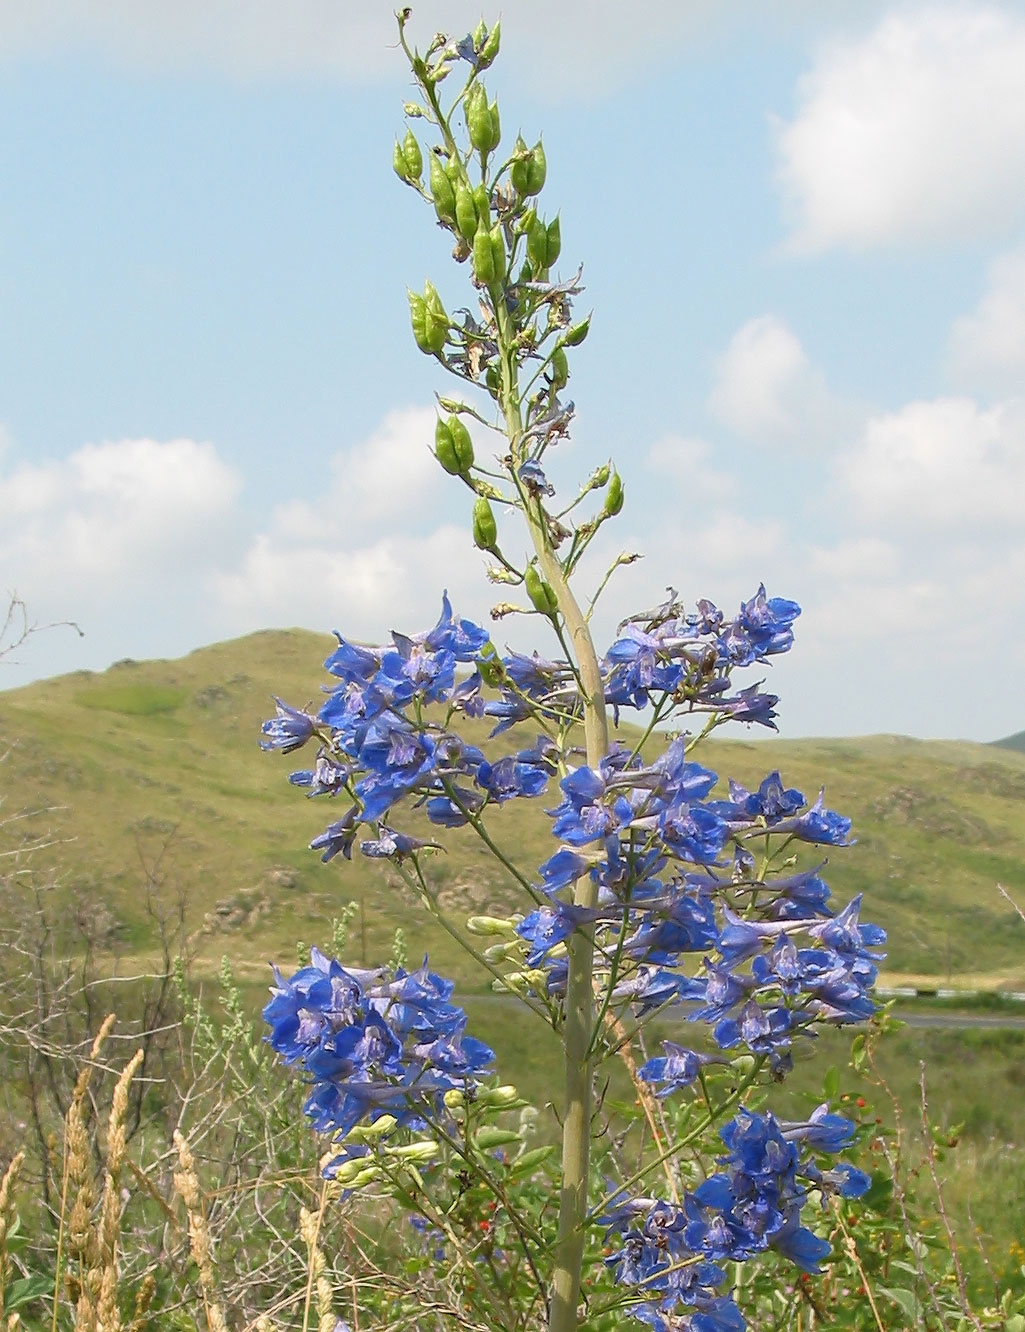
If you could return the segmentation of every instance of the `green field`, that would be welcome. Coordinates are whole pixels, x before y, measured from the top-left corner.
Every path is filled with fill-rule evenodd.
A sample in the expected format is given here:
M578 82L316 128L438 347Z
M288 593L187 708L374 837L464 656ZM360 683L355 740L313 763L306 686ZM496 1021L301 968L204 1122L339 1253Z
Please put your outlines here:
M35 811L17 824L17 838L51 842L39 859L53 866L57 896L69 904L69 921L113 957L136 958L154 948L154 903L166 911L180 900L199 968L215 966L225 951L255 980L268 957L291 959L297 938L322 942L343 902L361 903L358 947L370 961L387 949L395 925L404 924L413 953L428 949L439 968L465 974L461 952L436 929L389 869L360 859L323 866L305 846L336 814L330 804L307 802L285 779L304 756L264 755L257 746L259 723L273 711L272 694L298 706L316 699L325 676L318 668L332 641L306 632L268 631L197 651L179 661L121 662L100 675L83 672L0 694L0 736L12 747L3 770L6 813ZM999 882L1016 901L1025 903L1025 754L1013 747L869 736L849 739L709 741L699 755L705 763L750 785L774 767L812 799L824 782L829 806L853 817L857 846L831 853L825 873L839 902L863 892L863 917L884 924L891 938L882 982L1025 989L1025 926L996 888ZM450 835L429 868L444 905L456 919L470 911L513 909L520 904L512 885L471 834ZM494 836L529 876L553 847L541 802L512 802L494 816ZM510 750L533 740L531 732L513 730L502 737Z

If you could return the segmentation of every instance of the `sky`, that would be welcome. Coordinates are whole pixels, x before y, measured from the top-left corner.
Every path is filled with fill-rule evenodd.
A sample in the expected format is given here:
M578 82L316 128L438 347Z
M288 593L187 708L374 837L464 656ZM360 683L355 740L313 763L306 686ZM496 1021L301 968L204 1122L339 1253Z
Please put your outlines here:
M508 0L501 12L504 50L487 78L507 135L544 136L549 170L541 208L562 218L562 277L582 266L593 329L570 363L577 420L549 470L567 488L611 456L625 481L625 511L604 529L587 574L593 581L621 550L645 555L613 578L594 624L602 648L622 618L676 590L688 604L704 596L731 612L760 585L803 606L795 648L770 671L784 736L895 733L989 741L1025 728L1025 5L729 0ZM507 592L489 585L469 535L468 495L430 457L435 395L459 387L410 338L406 292L432 277L451 309L471 294L430 211L391 172L391 147L411 91L388 3L343 0L4 0L0 31L0 591L22 597L33 622L76 621L38 633L0 662L0 689L128 658L171 657L261 628L298 626L372 641L433 625L446 586L459 613L480 621ZM461 37L481 14L462 0L417 4L408 30L422 49L436 29ZM515 616L494 626L497 643L553 651L537 621Z

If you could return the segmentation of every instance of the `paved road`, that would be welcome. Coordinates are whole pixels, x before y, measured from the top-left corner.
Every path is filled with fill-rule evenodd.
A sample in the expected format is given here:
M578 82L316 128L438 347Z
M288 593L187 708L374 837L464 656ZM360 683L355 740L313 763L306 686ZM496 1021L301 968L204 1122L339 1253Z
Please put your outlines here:
M894 1017L912 1027L920 1027L958 1029L998 1029L1025 1030L1025 1017L990 1014L965 1014L924 1011L913 1012L894 1010Z

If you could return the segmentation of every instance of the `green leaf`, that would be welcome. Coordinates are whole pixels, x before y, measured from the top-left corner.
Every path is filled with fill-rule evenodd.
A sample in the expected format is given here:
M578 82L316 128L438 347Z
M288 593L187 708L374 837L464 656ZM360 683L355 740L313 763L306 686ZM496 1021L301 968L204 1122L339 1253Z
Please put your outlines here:
M878 1291L900 1307L908 1318L914 1320L920 1312L919 1302L912 1291L901 1288L890 1288L879 1286Z
M840 1078L838 1069L835 1065L831 1065L825 1072L823 1080L823 1094L826 1100L830 1102L834 1101L838 1097Z
M52 1279L44 1275L36 1274L12 1281L5 1291L3 1313L9 1313L29 1302L51 1291L53 1287Z

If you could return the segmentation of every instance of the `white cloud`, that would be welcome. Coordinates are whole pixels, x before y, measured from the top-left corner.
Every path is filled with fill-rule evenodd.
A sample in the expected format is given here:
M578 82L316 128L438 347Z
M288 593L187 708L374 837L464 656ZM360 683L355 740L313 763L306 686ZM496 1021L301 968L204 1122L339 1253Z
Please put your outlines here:
M989 271L987 288L974 311L957 319L952 327L948 351L948 365L951 373L959 382L999 388L1020 388L1025 376L1025 249L1018 249L994 259Z
M6 515L0 540L0 563L12 571L24 595L30 597L32 587L65 586L70 597L96 580L116 578L119 586L148 578L169 558L198 565L218 543L218 524L231 508L240 480L218 457L212 445L183 439L161 443L148 438L85 445L65 459L18 466L0 478L0 511Z
M1020 529L1025 488L1025 400L1013 400L984 411L972 398L956 397L909 403L896 412L877 415L868 422L861 440L838 464L838 472L861 517L871 522L898 523L914 531L929 526L944 530L948 541L970 528L983 529L1004 524Z
M862 247L888 242L960 237L1003 230L1025 211L1025 17L989 4L926 4L886 16L867 36L826 44L797 86L798 109L791 122L778 124L779 178L791 212L794 247L815 250L838 244Z
M743 437L761 443L790 443L812 446L827 441L844 428L848 410L829 392L822 374L811 365L798 338L783 321L769 314L744 323L715 364L713 385L706 406L713 417Z

